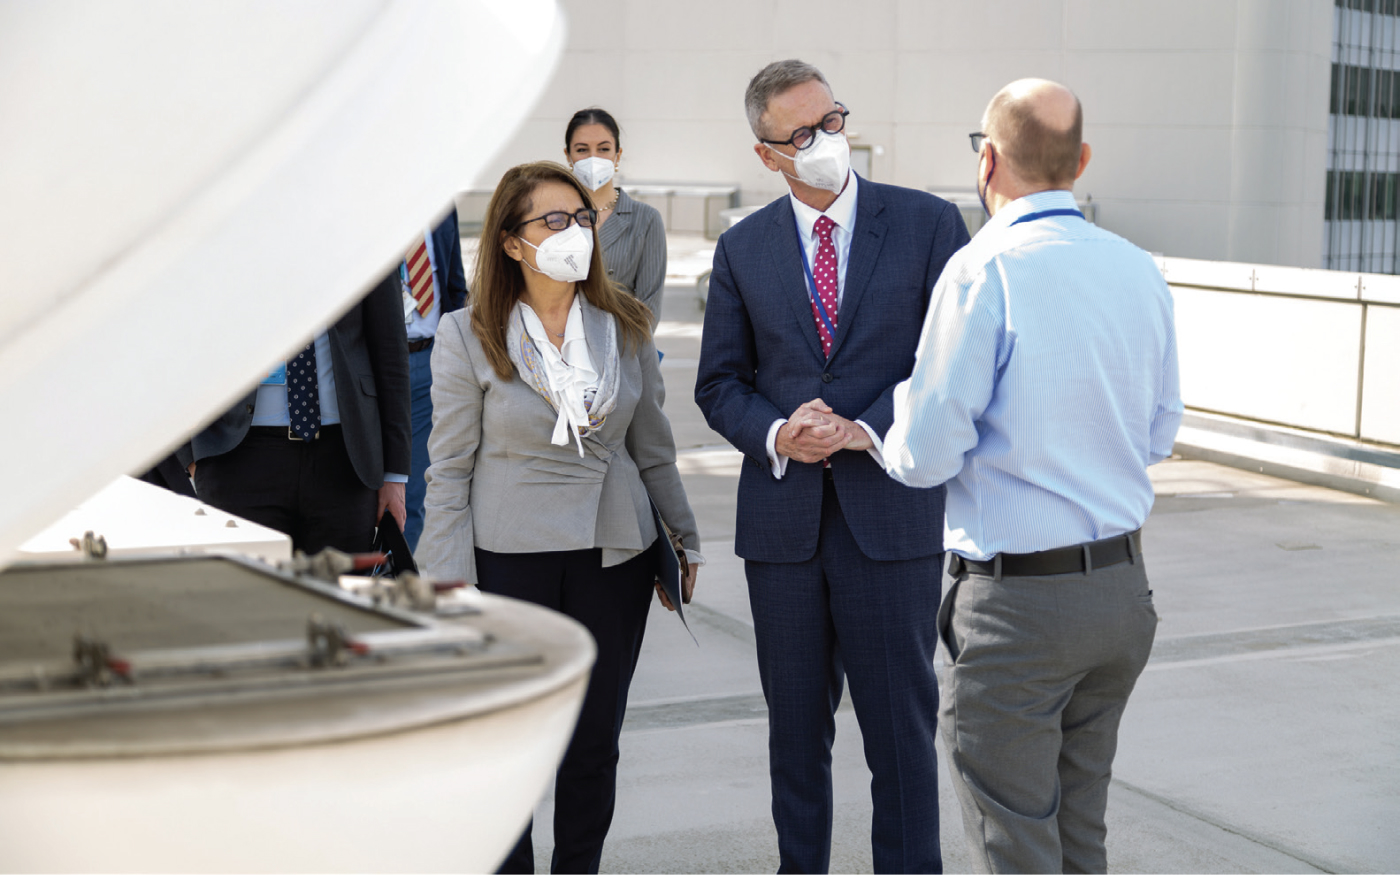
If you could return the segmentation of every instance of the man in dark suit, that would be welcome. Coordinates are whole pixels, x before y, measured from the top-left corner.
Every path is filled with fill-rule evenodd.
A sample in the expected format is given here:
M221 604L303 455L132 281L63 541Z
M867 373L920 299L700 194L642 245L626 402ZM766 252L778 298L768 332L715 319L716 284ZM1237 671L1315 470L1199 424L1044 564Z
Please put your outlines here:
M410 466L410 427L408 357L399 274L395 271L385 276L367 295L284 366L280 362L255 390L208 426L179 451L181 461L190 468L199 497L211 505L290 535L295 548L312 554L328 546L348 552L368 552L379 516L388 508L402 527L404 519L404 486Z
M463 308L467 294L458 224L458 214L455 206L438 225L419 234L410 245L400 271L405 323L408 339L412 427L412 468L406 487L406 522L402 530L410 550L416 550L424 519L425 473L429 465L428 439L433 419L431 356L438 323L443 315Z
M771 782L782 871L821 872L829 868L832 815L830 752L844 679L848 678L873 780L873 860L876 871L941 872L934 741L939 699L933 667L941 578L943 493L906 488L885 477L874 441L893 421L892 391L910 372L931 289L948 259L969 237L954 206L925 193L869 182L850 172L844 115L820 71L798 60L771 63L750 81L745 102L760 161L786 178L790 192L722 235L714 257L695 398L712 427L746 455L739 484L736 553L745 559L763 689L769 709Z

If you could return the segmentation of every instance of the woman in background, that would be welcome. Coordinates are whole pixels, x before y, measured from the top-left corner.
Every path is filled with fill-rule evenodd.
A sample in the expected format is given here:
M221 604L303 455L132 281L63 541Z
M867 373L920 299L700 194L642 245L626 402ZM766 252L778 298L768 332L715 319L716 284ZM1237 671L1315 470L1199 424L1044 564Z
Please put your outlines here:
M654 330L659 322L666 271L667 253L664 225L657 209L633 199L617 186L615 177L621 156L620 131L616 120L602 108L592 107L575 113L566 127L566 156L574 175L590 193L592 206L598 211L598 233L609 278L621 285L651 310L651 326Z
M686 588L693 586L699 546L696 524L680 481L671 426L662 411L663 385L646 308L607 279L596 242L596 218L586 191L562 165L541 161L507 171L488 206L468 306L441 318L432 355L434 413L422 538L416 556L426 575L440 579L463 579L487 592L523 599L562 612L588 627L598 649L577 727L556 773L553 872L597 872L614 809L618 740L657 572L656 549L671 549L653 521L652 502L667 525L680 536L691 562ZM534 872L532 831L529 825L500 871Z

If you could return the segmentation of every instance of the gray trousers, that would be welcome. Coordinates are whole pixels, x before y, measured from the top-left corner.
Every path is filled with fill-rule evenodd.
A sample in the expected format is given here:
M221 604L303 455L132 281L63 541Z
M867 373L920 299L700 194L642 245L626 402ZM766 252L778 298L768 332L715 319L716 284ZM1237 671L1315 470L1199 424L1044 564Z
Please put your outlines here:
M1119 724L1129 695L1149 656L1158 622L1141 555L1136 560L1086 573L995 579L965 570L956 577L939 611L939 632L952 660L941 681L940 727L950 756L952 781L959 799L974 866L984 872L1107 872L1105 811Z

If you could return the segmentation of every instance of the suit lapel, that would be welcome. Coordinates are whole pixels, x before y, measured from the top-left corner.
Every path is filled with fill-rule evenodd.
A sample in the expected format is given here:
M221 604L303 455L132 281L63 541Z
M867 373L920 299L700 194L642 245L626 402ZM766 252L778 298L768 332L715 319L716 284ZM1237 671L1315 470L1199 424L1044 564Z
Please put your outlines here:
M884 206L874 188L858 177L858 194L855 226L853 230L845 283L840 306L836 335L833 341L831 356L835 357L849 331L857 310L865 296L883 245L887 224L881 216Z
M773 233L768 235L768 247L773 271L777 278L778 295L786 300L801 328L800 333L806 340L810 349L819 361L825 361L806 283L802 250L799 242L795 216L789 199L785 195L782 209L778 210L773 220Z

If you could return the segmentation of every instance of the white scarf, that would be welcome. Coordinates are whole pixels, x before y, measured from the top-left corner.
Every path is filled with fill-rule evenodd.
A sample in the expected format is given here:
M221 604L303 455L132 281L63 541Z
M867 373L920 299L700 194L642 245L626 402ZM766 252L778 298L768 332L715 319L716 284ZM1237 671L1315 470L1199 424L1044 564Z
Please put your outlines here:
M610 316L607 320L608 331L602 355L603 367L600 374L590 353L584 332L581 295L576 295L569 311L562 349L555 347L537 314L521 301L513 308L507 329L508 353L519 372L558 413L551 440L554 445L565 446L571 433L581 455L585 455L583 439L600 428L616 404L617 368L616 320Z

